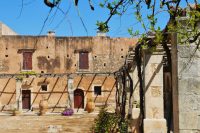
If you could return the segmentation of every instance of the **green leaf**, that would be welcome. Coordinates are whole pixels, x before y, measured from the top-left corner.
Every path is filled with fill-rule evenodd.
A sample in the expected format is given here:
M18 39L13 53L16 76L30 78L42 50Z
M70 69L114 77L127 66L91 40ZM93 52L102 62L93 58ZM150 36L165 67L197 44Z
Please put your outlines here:
M103 3L99 3L99 6L102 8L104 8L104 4Z

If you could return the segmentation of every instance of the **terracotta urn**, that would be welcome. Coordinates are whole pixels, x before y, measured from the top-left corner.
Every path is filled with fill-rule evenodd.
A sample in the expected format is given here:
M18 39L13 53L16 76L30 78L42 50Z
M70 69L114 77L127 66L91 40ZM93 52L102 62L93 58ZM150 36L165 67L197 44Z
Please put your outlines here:
M48 109L48 101L44 99L40 101L39 105L39 109L40 111L39 115L42 115L46 114L46 113Z
M88 113L90 113L94 111L95 107L95 103L91 100L89 100L86 105L86 109Z

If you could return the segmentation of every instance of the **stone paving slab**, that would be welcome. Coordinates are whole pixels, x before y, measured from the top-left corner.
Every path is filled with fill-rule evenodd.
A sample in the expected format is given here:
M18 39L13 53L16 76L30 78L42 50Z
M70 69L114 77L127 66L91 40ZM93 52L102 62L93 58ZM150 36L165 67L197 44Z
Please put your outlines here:
M93 121L97 115L99 113L89 113L91 114L86 113L84 114L76 114L72 116L49 115L42 116L32 115L10 116L6 115L1 115L0 118L0 133L88 133L90 132L90 128L92 125Z

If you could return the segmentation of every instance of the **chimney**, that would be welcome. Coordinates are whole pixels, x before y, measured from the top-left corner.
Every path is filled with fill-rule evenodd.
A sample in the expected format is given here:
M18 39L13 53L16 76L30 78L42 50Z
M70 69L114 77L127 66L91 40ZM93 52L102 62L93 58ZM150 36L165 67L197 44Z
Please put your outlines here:
M56 36L55 35L55 32L53 31L48 31L48 32L47 36L52 37Z
M97 35L99 37L106 37L106 32L99 32L98 30Z

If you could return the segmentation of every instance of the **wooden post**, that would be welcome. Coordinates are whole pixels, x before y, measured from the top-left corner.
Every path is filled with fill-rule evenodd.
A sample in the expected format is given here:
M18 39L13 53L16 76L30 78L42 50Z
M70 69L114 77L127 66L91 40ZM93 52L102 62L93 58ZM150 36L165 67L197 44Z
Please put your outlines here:
M178 74L177 61L178 63L177 56L177 35L176 33L172 33L171 36L172 39L171 40L172 45L171 50L172 66L172 95L173 111L173 123L174 133L179 133L179 112L178 114L179 110L178 97Z

